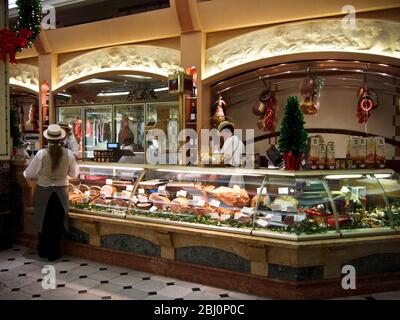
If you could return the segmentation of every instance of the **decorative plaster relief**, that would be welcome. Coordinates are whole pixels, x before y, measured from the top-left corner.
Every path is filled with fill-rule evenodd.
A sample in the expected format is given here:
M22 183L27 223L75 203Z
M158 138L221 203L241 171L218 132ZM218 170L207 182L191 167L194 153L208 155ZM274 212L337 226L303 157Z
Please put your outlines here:
M343 28L341 19L327 19L280 25L251 32L226 41L208 49L206 53L206 71L204 77L206 78L231 68L257 60L290 54L308 52L325 52L329 51L346 52L358 52L400 58L400 23L380 20L356 19L356 26L354 30Z
M27 88L35 92L39 92L39 68L36 66L25 64L9 64L9 81L10 85L14 85L22 87Z
M119 46L100 49L82 55L72 59L63 64L58 67L58 89L66 84L89 75L111 71L135 71L155 74L167 77L170 71L175 69L179 66L180 52L177 50L161 47L142 45L129 45L125 46Z

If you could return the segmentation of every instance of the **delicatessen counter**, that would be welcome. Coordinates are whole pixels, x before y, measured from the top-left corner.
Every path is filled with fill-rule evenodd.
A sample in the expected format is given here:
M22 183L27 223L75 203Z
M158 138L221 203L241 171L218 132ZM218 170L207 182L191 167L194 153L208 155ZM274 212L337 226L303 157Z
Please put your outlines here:
M350 264L355 266L361 279L358 285L359 292L377 290L382 286L399 286L400 228L400 187L398 174L389 169L371 169L312 171L286 171L259 169L202 167L80 162L80 177L69 184L70 206L70 231L64 245L66 252L105 262L221 287L280 298L332 297L346 294L341 287L342 266ZM31 227L32 215L25 212L25 234L32 233ZM379 275L380 281L374 280Z

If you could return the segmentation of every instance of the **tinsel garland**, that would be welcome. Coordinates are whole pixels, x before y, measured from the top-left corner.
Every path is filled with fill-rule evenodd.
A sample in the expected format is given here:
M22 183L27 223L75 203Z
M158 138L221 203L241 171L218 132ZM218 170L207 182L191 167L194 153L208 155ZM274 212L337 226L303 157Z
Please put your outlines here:
M19 51L24 48L31 47L34 41L40 32L42 17L42 6L40 0L17 0L16 3L18 10L18 16L16 28L16 33L19 34L20 30L24 29L28 29L32 34L28 37L29 43L24 47L18 48L18 52Z

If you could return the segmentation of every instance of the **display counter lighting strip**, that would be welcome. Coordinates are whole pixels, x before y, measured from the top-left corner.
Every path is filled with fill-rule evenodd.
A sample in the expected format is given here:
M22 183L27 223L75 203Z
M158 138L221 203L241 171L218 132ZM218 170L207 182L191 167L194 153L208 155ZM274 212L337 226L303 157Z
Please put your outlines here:
M374 174L375 178L380 179L390 178L392 175L390 174Z
M153 90L156 92L167 91L170 89L167 87L160 87L162 88L157 88Z
M350 174L346 175L329 175L325 176L325 179L330 180L336 180L352 178L362 178L362 175L360 174Z
M204 171L188 170L182 169L184 170L177 170L161 169L157 169L155 170L160 172L177 173L183 173L202 174L213 174L210 172ZM260 174L249 173L245 173L241 172L242 173L226 172L218 173L216 172L215 174L225 175L238 176L249 176L260 177L264 177L264 175Z
M94 168L103 169L123 170L138 171L143 171L144 169L145 168L127 167L112 167L97 165L84 165L78 164L78 167Z

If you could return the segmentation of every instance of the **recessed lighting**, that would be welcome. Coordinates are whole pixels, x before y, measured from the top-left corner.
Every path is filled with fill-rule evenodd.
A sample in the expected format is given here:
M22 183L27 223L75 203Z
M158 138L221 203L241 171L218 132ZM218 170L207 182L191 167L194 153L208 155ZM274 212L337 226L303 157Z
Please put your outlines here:
M145 76L139 75L121 75L124 77L128 77L137 79L148 80L152 79L152 77Z
M80 84L91 84L106 83L113 82L109 80L107 80L94 78L92 79L86 80L79 83Z
M99 96L118 96L127 95L131 92L127 91L123 91L119 92L102 92L96 95Z
M56 95L67 97L69 98L73 96L72 95L64 93L59 93Z

